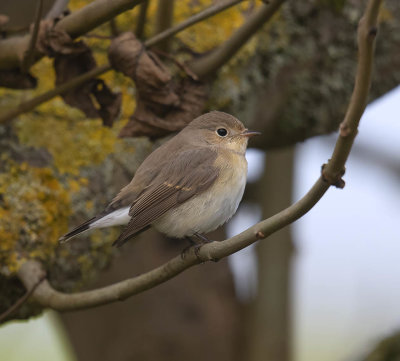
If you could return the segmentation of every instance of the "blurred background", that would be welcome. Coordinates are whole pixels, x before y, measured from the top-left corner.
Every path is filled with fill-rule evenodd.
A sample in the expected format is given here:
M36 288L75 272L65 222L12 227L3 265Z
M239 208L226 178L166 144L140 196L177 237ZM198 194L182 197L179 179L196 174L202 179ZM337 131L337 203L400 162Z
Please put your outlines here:
M400 4L387 1L380 16L383 35L378 39L377 65L370 103L362 119L355 145L346 166L344 190L332 188L312 210L291 226L217 263L200 265L159 286L120 303L65 314L49 311L25 321L10 321L0 326L0 360L14 361L27 360L93 361L98 360L214 360L326 361L397 360L400 356L400 289L397 285L400 272L398 222L400 218L400 130L399 115L400 93L398 68L398 21L394 20ZM222 69L211 87L208 108L225 110L237 116L251 129L263 131L264 135L246 154L249 164L248 186L239 210L227 226L212 233L210 239L220 240L234 235L301 198L320 175L320 167L330 158L336 138L335 129L342 118L353 83L356 25L366 1L305 1L301 5L289 3ZM33 234L50 238L49 242L32 249L32 254L46 262L51 280L56 287L67 292L101 287L152 269L180 252L187 244L177 240L167 240L151 230L118 251L109 248L119 230L96 233L60 249L54 239L70 223L77 223L106 204L118 188L126 182L148 152L163 139L149 142L148 137L119 137L136 105L134 85L119 73L112 72L102 77L112 88L122 92L122 111L112 128L105 128L100 120L88 120L86 115L57 98L30 113L19 115L14 126L0 126L0 151L8 156L7 145L13 144L12 160L26 161L28 169L48 169L61 189L51 185L69 212L59 212L43 227L36 218L28 221ZM205 54L235 32L262 4L256 0L243 5L182 33L168 49L179 58L182 49L193 48ZM4 256L13 246L7 222L18 219L16 210L9 219L4 211L0 231L8 231L7 240L1 232L0 306L15 298L10 258ZM53 86L54 73L40 78L36 89L19 91L1 88L0 109L7 110ZM2 202L7 193L5 175L19 173L13 182L38 192L50 175L25 185L26 170L6 168L3 156L0 177L0 212L6 208ZM95 30L97 35L108 36L116 25L121 33L137 24L139 13L137 9L117 17L115 23ZM209 5L212 1L186 2L174 5L175 22ZM105 59L109 41L101 38L87 38L99 64ZM34 18L34 6L30 18L3 27L4 39L19 35ZM162 2L150 1L144 34L151 34ZM50 18L66 9L68 1L47 2L44 13ZM31 71L35 76L46 73L51 65L48 58L42 58ZM68 6L73 11L85 6L89 1L71 1ZM205 42L198 40L217 28L224 30ZM29 232L29 242L18 233L28 247L39 242ZM0 13L16 17L9 9L0 7ZM37 312L26 307L25 313L32 316ZM54 229L54 234L41 232L47 227ZM15 203L22 204L27 201L21 196ZM22 155L30 153L34 161ZM64 189L70 196L64 201Z

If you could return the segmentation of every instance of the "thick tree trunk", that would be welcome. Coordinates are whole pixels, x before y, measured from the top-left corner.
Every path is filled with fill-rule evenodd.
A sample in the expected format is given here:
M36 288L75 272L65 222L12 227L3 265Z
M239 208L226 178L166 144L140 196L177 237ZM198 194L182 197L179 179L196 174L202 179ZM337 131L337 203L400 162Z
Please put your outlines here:
M237 361L241 343L242 317L242 309L235 297L232 279L226 259L217 264L208 263L192 269L158 287L120 303L83 311L63 314L62 316L79 360L91 361L100 360L126 361L141 360L188 360L195 361L208 359L212 354L212 359L220 361ZM189 244L176 240L167 240L150 231L143 234L137 242L127 244L108 271L102 273L95 287L100 287L118 280L124 279L145 269L149 269L174 256ZM216 235L212 234L213 239L224 238L223 231Z
M257 245L258 263L258 290L257 295L249 310L248 325L249 332L248 337L248 361L291 361L291 355L291 261L293 253L293 245L291 237L290 227L287 227ZM293 163L294 150L292 147L267 153L264 175L258 186L258 192L261 203L263 217L268 217L288 206L291 202L292 193Z

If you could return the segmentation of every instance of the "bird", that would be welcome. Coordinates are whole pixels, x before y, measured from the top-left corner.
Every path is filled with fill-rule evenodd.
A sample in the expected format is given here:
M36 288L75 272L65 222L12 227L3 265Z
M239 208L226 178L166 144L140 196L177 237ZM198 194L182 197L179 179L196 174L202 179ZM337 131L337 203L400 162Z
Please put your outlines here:
M120 247L127 241L151 227L170 238L186 238L192 241L194 237L204 242L209 241L205 234L214 230L225 223L235 214L243 195L247 178L247 162L245 156L249 138L262 133L248 130L239 119L225 112L211 111L200 116L193 120L176 135L153 151L138 168L130 183L124 187L101 213L81 224L58 239L61 244L84 232L93 229L122 225L126 225L113 245Z

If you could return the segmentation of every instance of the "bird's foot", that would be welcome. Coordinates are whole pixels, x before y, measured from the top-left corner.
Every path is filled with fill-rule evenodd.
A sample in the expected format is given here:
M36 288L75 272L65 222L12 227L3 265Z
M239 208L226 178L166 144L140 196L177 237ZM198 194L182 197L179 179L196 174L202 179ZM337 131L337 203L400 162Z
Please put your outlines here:
M196 232L194 235L200 241L198 242L194 241L193 238L192 238L188 236L184 238L191 244L187 247L182 250L181 254L181 258L184 259L191 248L193 248L196 256L200 260L200 256L199 252L201 247L205 244L213 242L213 241L209 239L205 236Z

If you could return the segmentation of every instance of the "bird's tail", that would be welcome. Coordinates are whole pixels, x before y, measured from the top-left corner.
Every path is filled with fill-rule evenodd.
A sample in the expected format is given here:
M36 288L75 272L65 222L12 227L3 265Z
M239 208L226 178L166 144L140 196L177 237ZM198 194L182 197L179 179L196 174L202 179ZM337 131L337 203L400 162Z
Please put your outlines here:
M90 219L78 226L76 228L59 238L59 243L65 243L75 236L84 232L90 229L90 225L95 221L99 218L98 217L94 217Z

